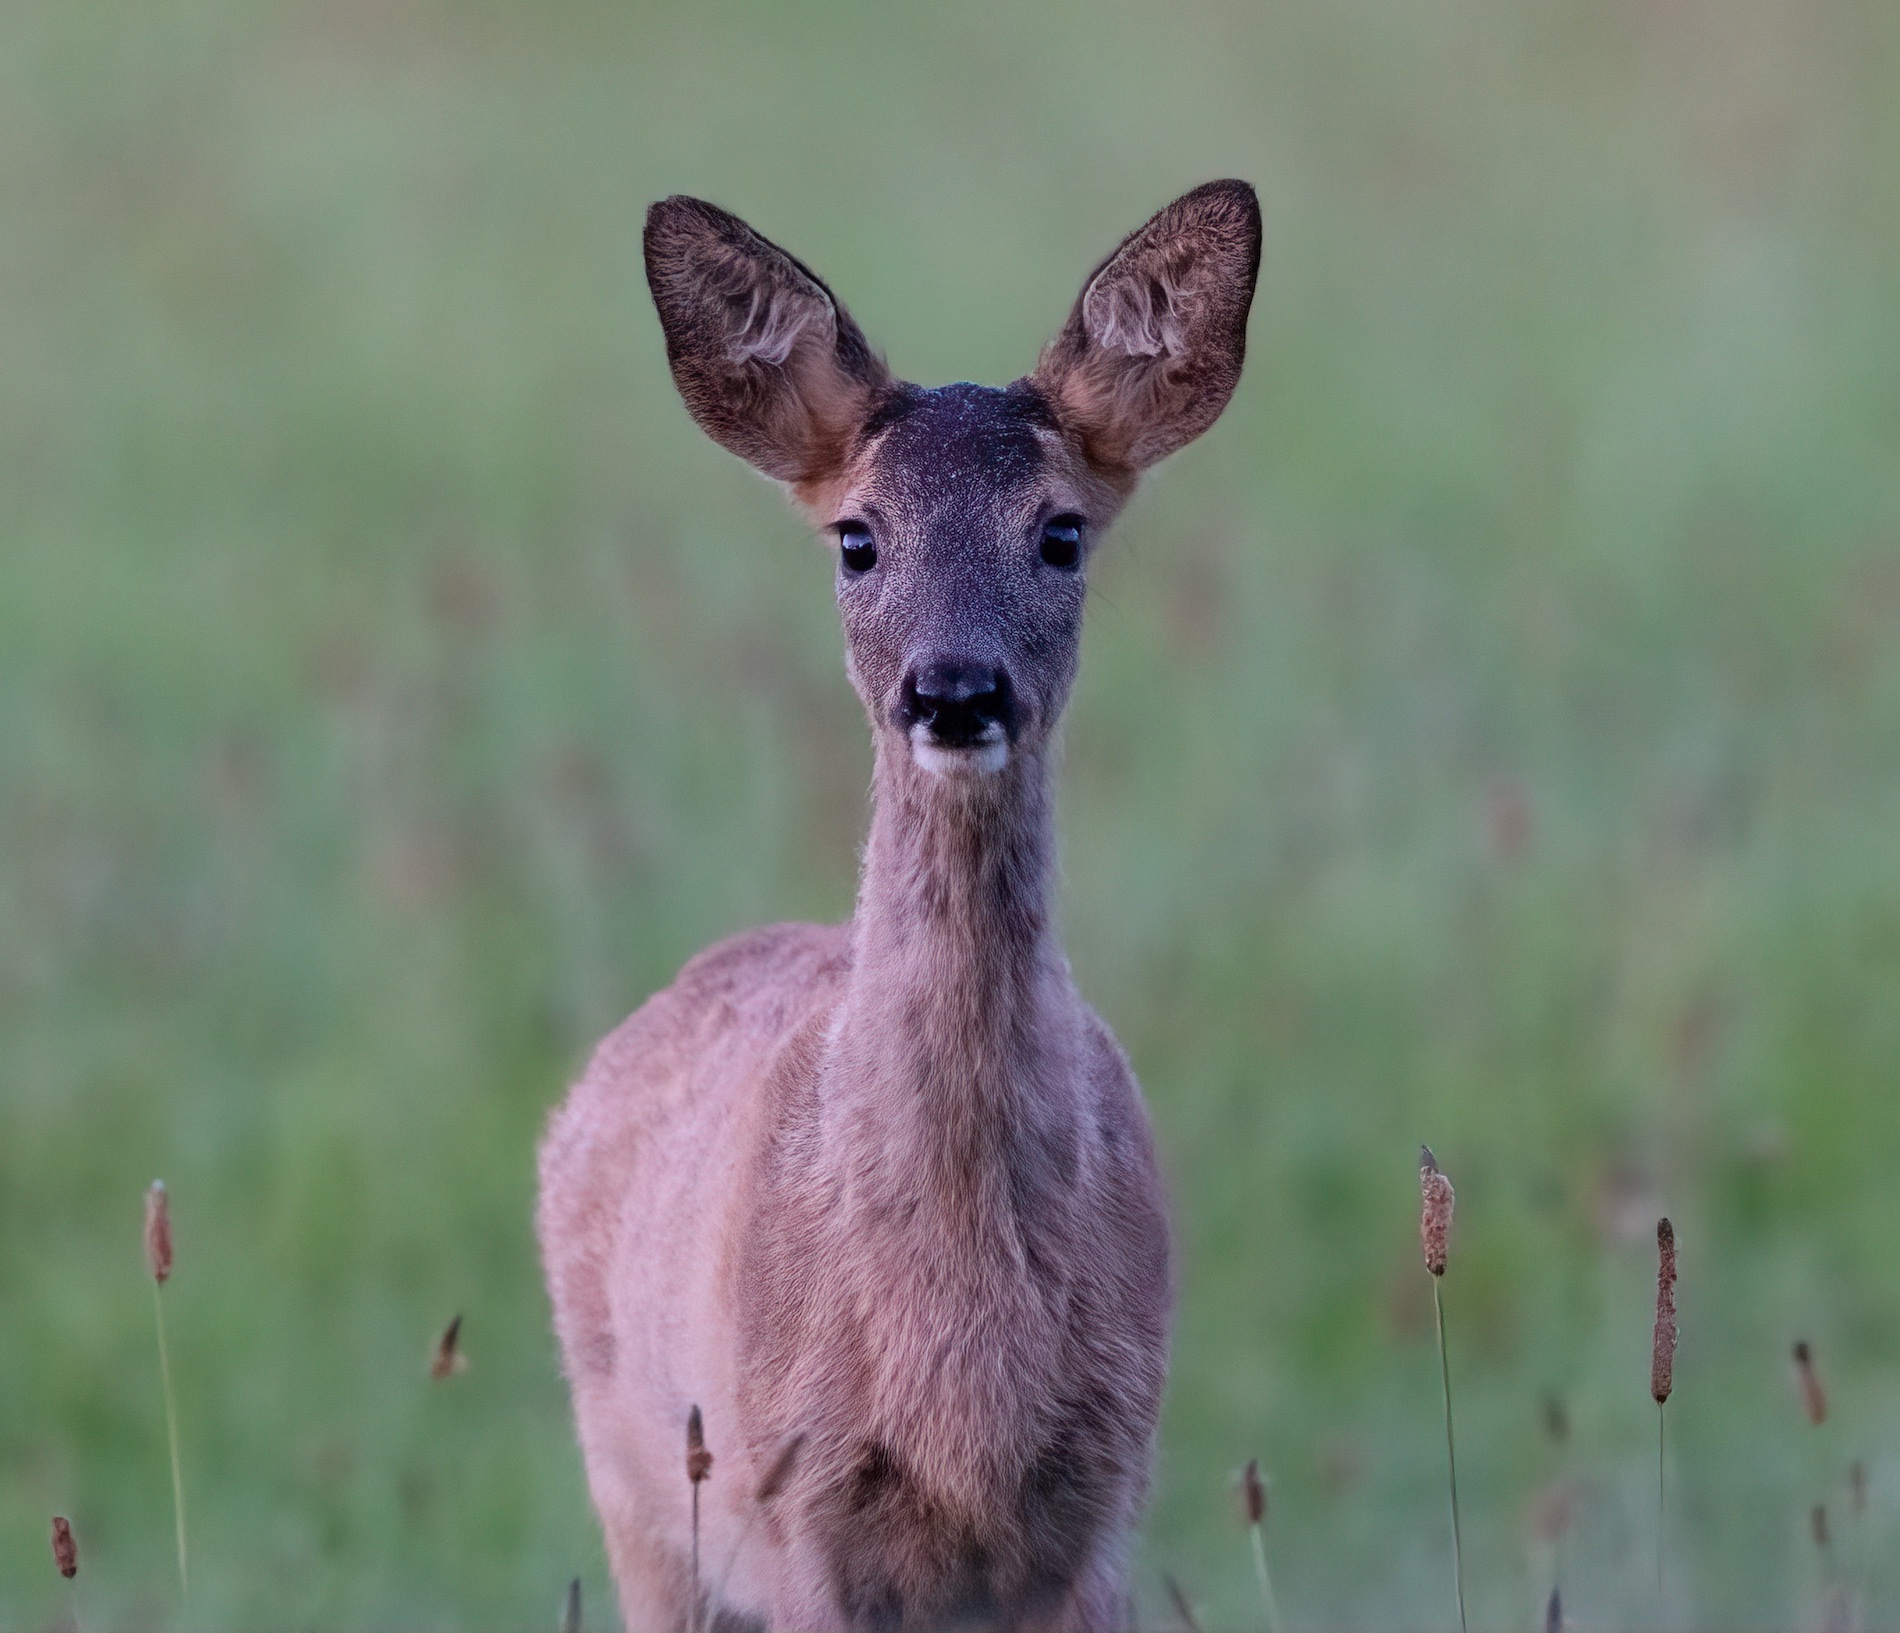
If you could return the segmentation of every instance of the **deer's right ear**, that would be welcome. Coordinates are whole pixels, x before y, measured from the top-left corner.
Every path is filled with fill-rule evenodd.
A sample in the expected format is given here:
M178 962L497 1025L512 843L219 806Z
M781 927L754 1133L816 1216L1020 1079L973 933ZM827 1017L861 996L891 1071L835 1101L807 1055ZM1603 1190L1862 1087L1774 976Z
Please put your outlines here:
M693 418L713 439L769 476L807 490L821 485L840 471L852 437L891 378L850 316L816 275L734 215L700 200L675 195L649 207L644 238L645 264L674 380Z

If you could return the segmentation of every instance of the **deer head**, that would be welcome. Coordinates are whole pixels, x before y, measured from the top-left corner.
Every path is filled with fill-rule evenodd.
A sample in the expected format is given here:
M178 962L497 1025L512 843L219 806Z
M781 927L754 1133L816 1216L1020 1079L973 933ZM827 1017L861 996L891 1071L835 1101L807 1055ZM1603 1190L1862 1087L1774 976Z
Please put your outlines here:
M1227 403L1239 378L1262 237L1254 189L1232 180L1207 183L1175 201L1122 243L1088 278L1067 321L1031 374L1006 387L908 385L892 376L840 302L810 269L723 209L680 196L652 205L645 232L646 267L675 381L692 416L713 439L787 487L794 501L838 542L837 591L853 679L878 738L880 763L914 766L932 778L981 780L1044 746L1061 713L1076 669L1088 558L1142 471L1208 429Z

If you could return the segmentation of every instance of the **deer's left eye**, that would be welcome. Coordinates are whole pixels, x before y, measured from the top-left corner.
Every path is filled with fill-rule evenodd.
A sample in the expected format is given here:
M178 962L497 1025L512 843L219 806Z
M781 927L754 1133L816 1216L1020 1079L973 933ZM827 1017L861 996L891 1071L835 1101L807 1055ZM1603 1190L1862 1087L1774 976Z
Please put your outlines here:
M1050 566L1062 569L1074 569L1080 561L1083 519L1076 515L1058 515L1044 524L1040 540L1039 550L1042 560Z

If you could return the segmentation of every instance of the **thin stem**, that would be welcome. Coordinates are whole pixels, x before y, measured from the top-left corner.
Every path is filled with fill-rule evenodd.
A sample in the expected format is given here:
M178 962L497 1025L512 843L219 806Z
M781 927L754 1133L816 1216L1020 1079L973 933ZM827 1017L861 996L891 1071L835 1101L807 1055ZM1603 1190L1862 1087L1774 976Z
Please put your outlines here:
M1259 1523L1250 1527L1255 1568L1263 1600L1269 1633L1280 1633L1281 1624L1277 1604L1271 1584L1263 1538L1263 1528Z
M689 1633L696 1633L699 1627L701 1594L700 1587L700 1522L699 1481L693 1481L691 1491L692 1516L691 1521L692 1585L692 1598L688 1625Z
M1659 1611L1665 1594L1664 1546L1666 1519L1666 1471L1665 1454L1666 1432L1666 1405L1658 1402L1658 1493L1656 1539L1657 1590Z
M1868 1517L1864 1509L1855 1514L1855 1548L1856 1564L1854 1574L1855 1582L1854 1587L1856 1607L1864 1613L1864 1607L1870 1603L1872 1570L1868 1545Z
M188 1570L185 1514L176 1408L169 1361L160 1284L155 1278L153 1282L157 1338L167 1425L175 1519L176 1547L181 1584L181 1596L188 1596Z
M1448 1484L1454 1552L1454 1578L1461 1633L1468 1633L1462 1574L1462 1544L1456 1473L1452 1404L1443 1312L1439 1278L1432 1278L1436 1327L1441 1365L1448 1461Z

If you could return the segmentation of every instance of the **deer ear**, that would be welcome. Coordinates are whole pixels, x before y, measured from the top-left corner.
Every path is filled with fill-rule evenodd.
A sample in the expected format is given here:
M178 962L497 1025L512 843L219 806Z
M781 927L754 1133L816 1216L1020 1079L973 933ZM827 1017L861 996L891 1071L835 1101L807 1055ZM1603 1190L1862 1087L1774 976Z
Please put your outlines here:
M674 380L694 420L716 441L771 477L801 487L821 484L840 470L853 435L891 377L847 312L810 270L727 211L699 200L676 195L649 207L644 238L645 264Z
M1091 463L1111 476L1132 477L1206 431L1228 403L1241 374L1247 321L1261 254L1261 216L1253 187L1239 180L1208 182L1173 202L1122 243L1088 280L1062 332L1046 348L1032 380L1079 439Z

